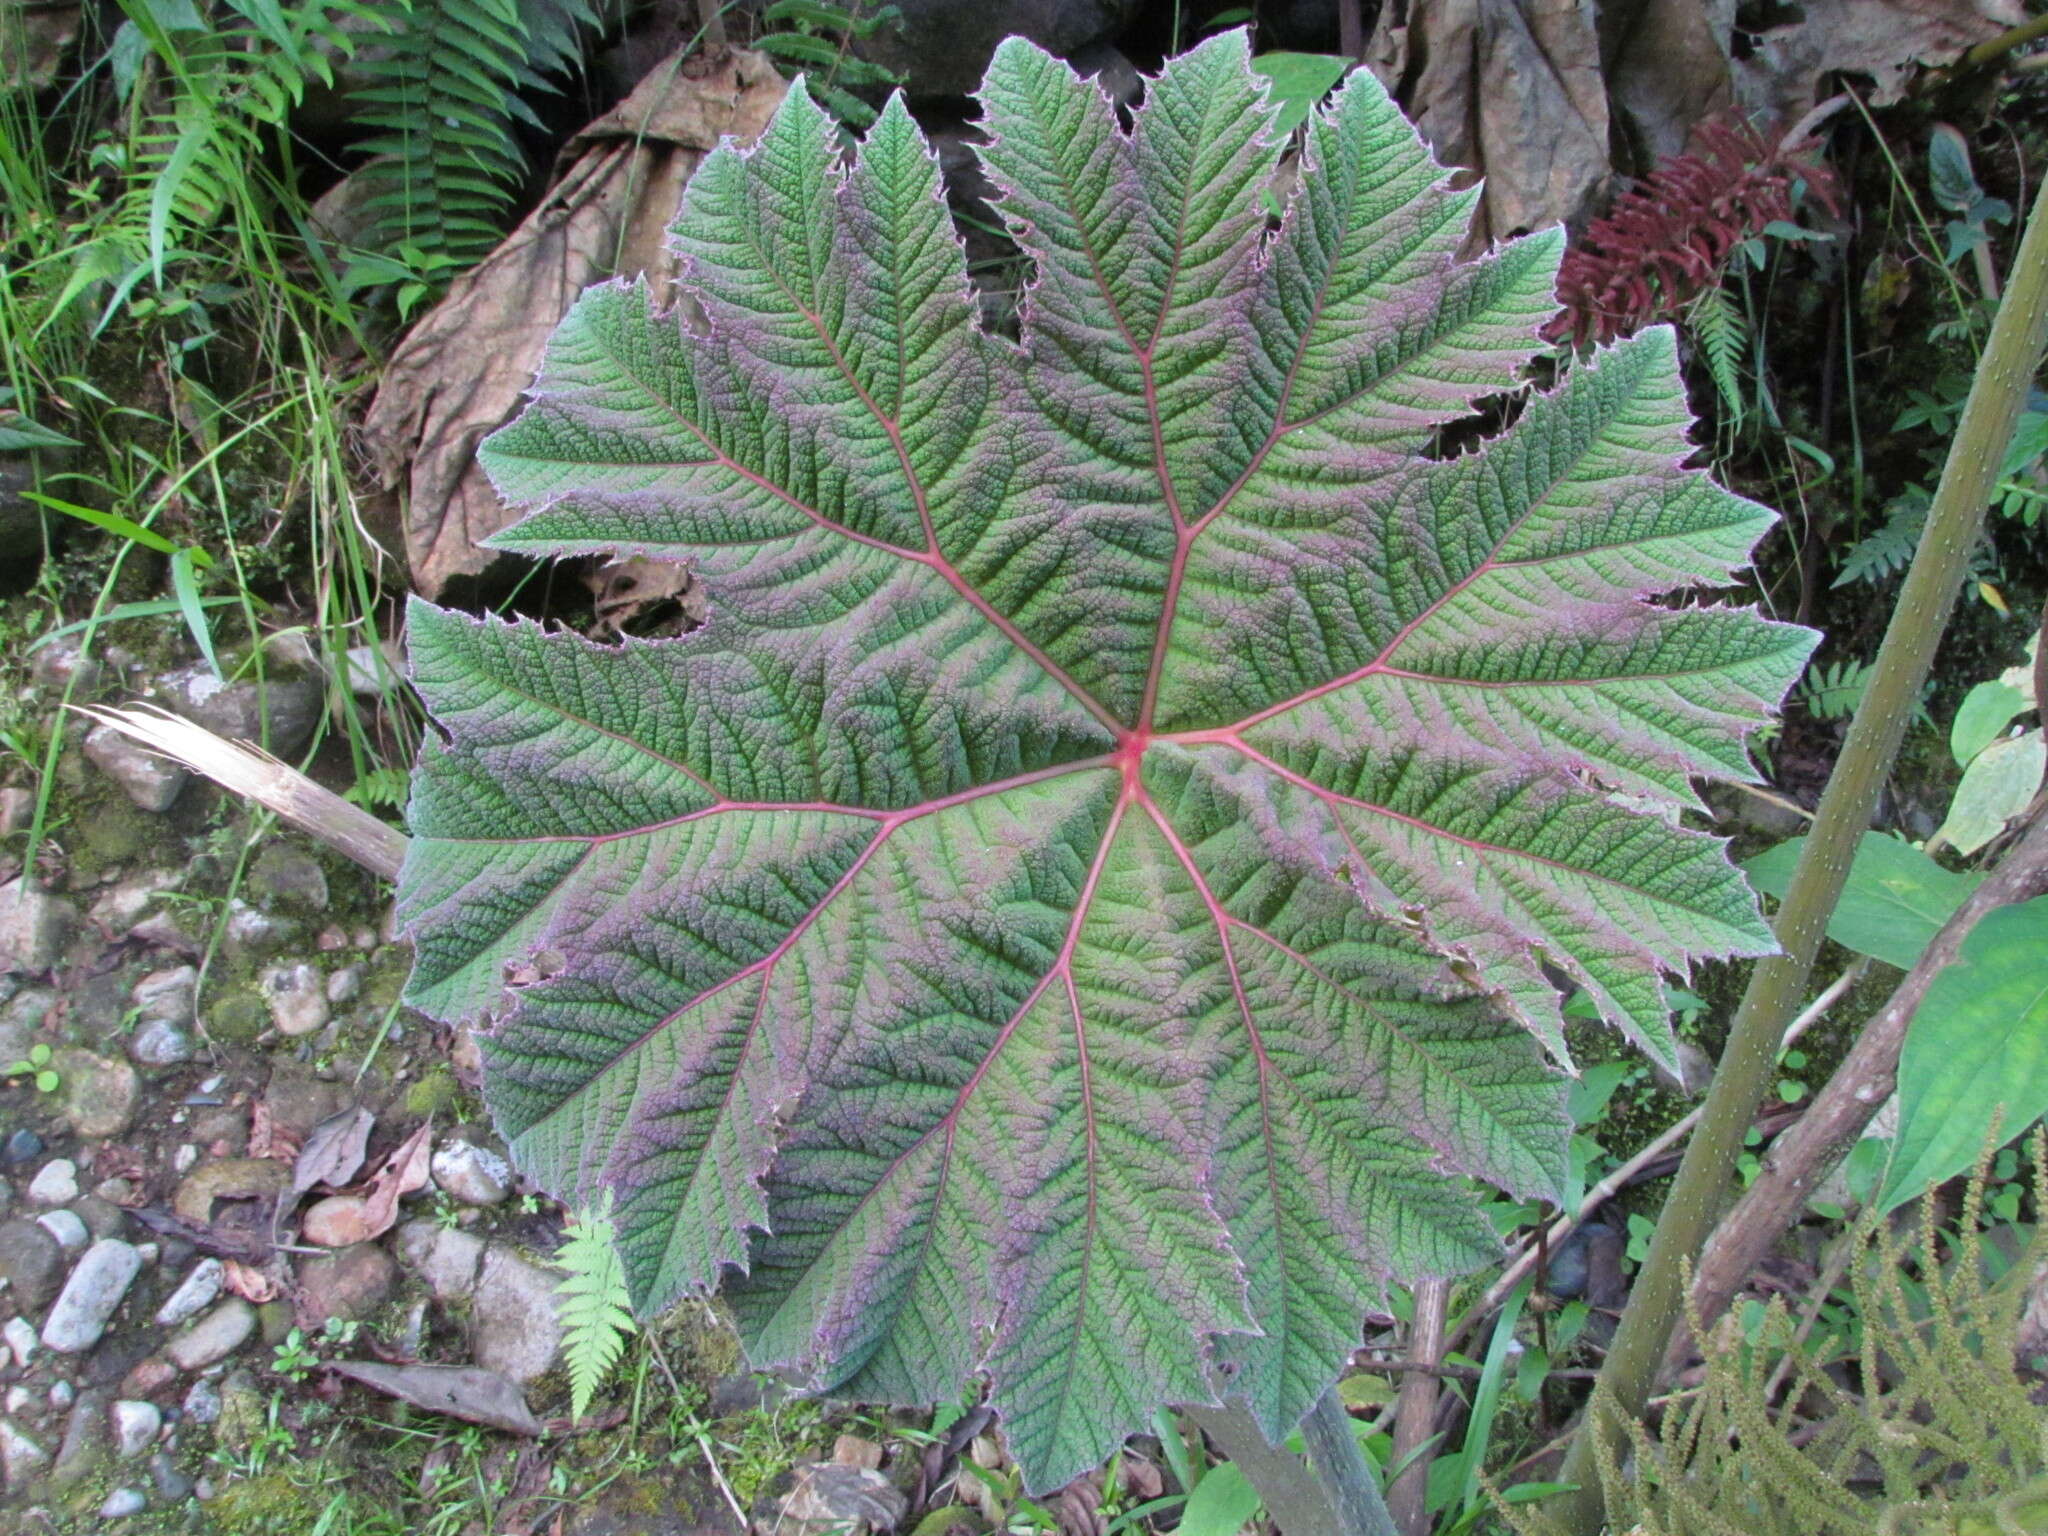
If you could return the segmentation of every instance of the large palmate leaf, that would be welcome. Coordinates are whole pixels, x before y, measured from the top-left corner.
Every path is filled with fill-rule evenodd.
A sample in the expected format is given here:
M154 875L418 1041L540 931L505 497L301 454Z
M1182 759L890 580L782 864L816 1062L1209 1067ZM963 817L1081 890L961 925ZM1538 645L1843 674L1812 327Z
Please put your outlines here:
M1718 842L1679 826L1694 775L1748 776L1744 740L1800 670L1811 637L1740 610L1651 599L1729 577L1771 519L1692 470L1671 333L1659 329L1580 366L1480 451L1452 457L1432 445L1482 397L1514 390L1552 304L1556 233L1457 262L1477 193L1452 191L1380 87L1360 71L1309 127L1299 185L1277 230L1262 212L1278 151L1241 34L1168 64L1128 133L1096 88L1020 40L997 53L983 95L1003 210L1036 270L1019 344L981 332L932 156L898 100L843 170L832 125L797 86L757 149L712 154L689 185L676 233L707 328L654 313L639 287L593 289L556 336L531 408L486 450L505 495L535 509L496 542L526 552L622 551L694 564L713 600L702 631L619 646L415 607L412 667L442 732L422 754L402 903L419 949L411 999L437 1016L491 1015L485 1091L521 1165L578 1205L612 1195L629 1283L643 1308L724 1282L754 1360L863 1399L933 1403L982 1375L1033 1488L1093 1466L1160 1403L1240 1394L1277 1438L1335 1376L1386 1276L1463 1271L1495 1251L1468 1178L1542 1196L1566 1173L1559 987L1573 983L1649 1051L1671 1055L1662 980L1697 956L1763 953L1771 939Z

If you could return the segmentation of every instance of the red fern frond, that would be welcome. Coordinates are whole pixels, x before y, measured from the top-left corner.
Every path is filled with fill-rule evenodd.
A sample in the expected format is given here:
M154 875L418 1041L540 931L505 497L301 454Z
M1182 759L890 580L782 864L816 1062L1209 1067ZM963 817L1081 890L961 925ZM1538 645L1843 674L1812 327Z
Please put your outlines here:
M1561 311L1545 330L1547 338L1607 342L1657 320L1675 318L1698 293L1718 284L1735 249L1773 222L1793 217L1795 185L1803 180L1811 196L1832 214L1838 205L1834 182L1827 170L1781 143L1768 142L1747 120L1730 116L1701 123L1684 153L1669 157L1586 230L1565 255L1557 284Z

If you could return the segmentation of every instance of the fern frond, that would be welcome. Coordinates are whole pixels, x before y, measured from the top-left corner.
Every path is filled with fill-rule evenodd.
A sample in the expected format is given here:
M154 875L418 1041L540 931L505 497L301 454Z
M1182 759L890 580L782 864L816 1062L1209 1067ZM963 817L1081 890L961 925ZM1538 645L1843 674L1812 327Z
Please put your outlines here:
M1798 686L1797 698L1813 717L1820 720L1833 720L1847 717L1855 710L1867 688L1873 668L1871 663L1850 659L1828 664L1816 664Z
M607 1202L600 1210L579 1212L567 1225L564 1241L554 1258L569 1273L558 1287L558 1317L565 1330L564 1353L570 1376L572 1417L579 1418L587 1411L595 1392L618 1359L626 1337L635 1329L624 1271L616 1249L616 1233Z
M1717 286L1703 291L1687 310L1686 325L1706 362L1730 430L1739 433L1745 417L1741 364L1750 344L1750 328L1744 312L1736 306L1725 288Z
M1837 588L1860 582L1876 583L1904 570L1912 557L1925 524L1929 499L1924 490L1916 487L1892 500L1884 524L1850 548L1832 585Z

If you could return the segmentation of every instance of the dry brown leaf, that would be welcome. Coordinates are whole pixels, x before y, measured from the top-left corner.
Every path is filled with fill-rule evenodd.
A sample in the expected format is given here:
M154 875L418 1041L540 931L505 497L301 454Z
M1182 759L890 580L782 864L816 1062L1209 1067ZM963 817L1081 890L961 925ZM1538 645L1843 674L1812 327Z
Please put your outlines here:
M430 1120L396 1149L376 1171L362 1195L342 1194L322 1199L306 1211L300 1230L307 1241L323 1247L344 1247L376 1239L395 1224L400 1197L426 1186L429 1174Z
M389 1365L373 1362L329 1361L330 1370L419 1407L513 1433L538 1436L543 1426L533 1417L517 1387L504 1376L481 1368L426 1365Z
M473 457L482 438L510 417L530 383L548 335L581 289L609 277L644 272L664 301L670 296L676 265L664 242L682 185L701 158L727 134L747 141L760 132L785 92L782 78L764 56L741 50L699 79L685 74L680 53L650 72L624 102L580 132L563 151L559 181L531 216L412 329L392 358L364 425L364 439L380 478L386 525L403 503L404 544L417 591L434 598L453 577L482 573L499 557L477 543L510 520Z
M223 1259L223 1284L228 1291L256 1305L261 1305L276 1299L282 1290L278 1281L265 1271L235 1259Z
M299 1151L297 1140L289 1131L277 1124L266 1101L257 1101L252 1108L246 1156L257 1159L292 1161Z
M292 1186L294 1197L323 1184L337 1190L352 1180L364 1162L369 1134L375 1122L372 1112L359 1106L327 1118L312 1129L296 1158Z
M1786 6L1778 13L1792 19L1757 33L1746 56L1734 65L1738 99L1746 110L1780 127L1789 126L1832 90L1831 75L1866 76L1871 84L1866 100L1877 107L1902 101L1922 68L1952 64L1961 54L2027 19L2020 0L1801 0L1799 7Z
M602 640L624 637L628 632L643 638L681 634L700 626L709 612L705 597L687 566L632 555L610 559L583 578L592 592L595 620L592 637Z

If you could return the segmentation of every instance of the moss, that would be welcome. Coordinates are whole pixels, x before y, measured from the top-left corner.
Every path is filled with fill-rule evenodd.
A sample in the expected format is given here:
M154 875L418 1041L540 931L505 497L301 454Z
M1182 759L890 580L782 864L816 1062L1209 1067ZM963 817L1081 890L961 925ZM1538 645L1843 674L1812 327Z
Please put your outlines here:
M380 1015L398 1002L411 970L410 953L405 947L393 944L381 946L371 954L366 967L362 992L357 1006Z
M238 989L217 1000L207 1014L207 1031L215 1040L235 1044L246 1044L254 1041L270 1023L269 1010L263 1001L252 992Z
M445 1116L462 1100L463 1090L451 1071L443 1067L433 1067L407 1089L404 1104L405 1112L411 1117L423 1119L429 1116Z
M140 809L122 793L95 795L85 804L73 807L72 874L76 877L92 878L112 867L126 863L162 841L163 829L159 819Z
M208 1521L207 1529L221 1536L278 1536L282 1533L312 1531L322 1511L314 1496L280 1472L227 1483L204 1508Z

